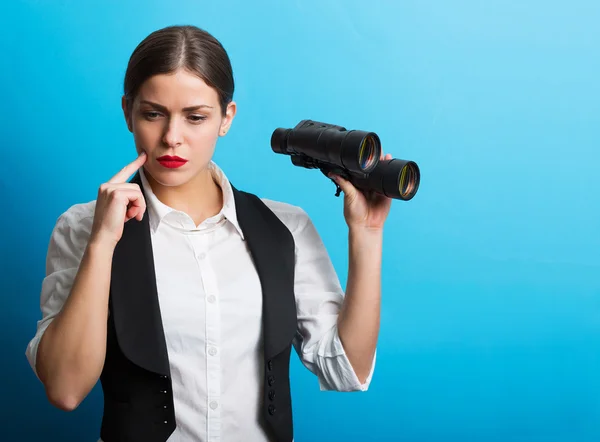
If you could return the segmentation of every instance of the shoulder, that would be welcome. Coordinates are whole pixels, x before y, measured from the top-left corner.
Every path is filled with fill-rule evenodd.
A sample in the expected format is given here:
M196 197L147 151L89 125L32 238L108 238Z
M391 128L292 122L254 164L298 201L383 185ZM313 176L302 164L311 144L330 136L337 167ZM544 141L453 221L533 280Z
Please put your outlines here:
M56 226L81 229L89 226L91 228L95 211L96 201L94 200L88 202L75 204L71 206L58 217Z
M78 203L71 206L65 211L60 215L58 219L65 222L80 222L86 219L93 218L96 204L96 199L88 202L82 203Z
M310 217L304 209L298 206L283 202L265 198L261 198L262 202L281 220L292 233L297 233L303 230L308 225L311 223Z
M58 217L52 231L48 246L46 262L46 274L49 275L53 273L61 274L66 269L73 269L77 268L87 246L92 229L96 203L94 200L89 202L77 204L71 206Z
M89 238L92 228L96 204L95 200L84 203L80 203L72 205L57 218L52 234L52 242L58 244L62 248L67 247L84 248Z

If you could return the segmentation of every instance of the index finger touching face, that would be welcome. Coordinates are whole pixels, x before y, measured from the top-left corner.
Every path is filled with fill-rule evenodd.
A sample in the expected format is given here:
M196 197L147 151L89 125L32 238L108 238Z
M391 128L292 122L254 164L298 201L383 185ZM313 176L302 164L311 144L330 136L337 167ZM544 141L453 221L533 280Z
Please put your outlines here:
M140 155L133 161L124 167L115 175L107 182L111 183L125 183L129 177L139 169L145 162L147 158L147 154L142 151Z

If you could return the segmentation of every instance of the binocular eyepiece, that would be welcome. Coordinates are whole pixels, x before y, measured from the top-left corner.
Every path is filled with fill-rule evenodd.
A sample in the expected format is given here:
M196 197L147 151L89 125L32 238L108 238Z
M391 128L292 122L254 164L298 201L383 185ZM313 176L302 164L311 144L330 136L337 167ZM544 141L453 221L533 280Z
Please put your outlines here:
M326 176L331 172L339 175L351 182L357 188L364 191L373 191L391 198L407 201L413 198L417 192L420 182L420 170L415 162L401 159L381 160L381 143L377 134L373 132L354 130L348 130L344 127L310 120L303 120L292 129L286 128L278 128L272 133L271 145L273 152L291 156L292 165L309 169L320 169ZM339 186L336 195L340 194Z

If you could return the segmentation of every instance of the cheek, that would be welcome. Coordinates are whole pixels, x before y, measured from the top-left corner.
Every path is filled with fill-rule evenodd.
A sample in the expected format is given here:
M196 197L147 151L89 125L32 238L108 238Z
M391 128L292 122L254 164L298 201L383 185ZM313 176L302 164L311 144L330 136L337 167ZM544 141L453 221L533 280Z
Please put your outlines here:
M162 139L162 135L163 131L159 124L150 124L146 121L139 121L134 124L133 130L133 134L136 142L141 148L148 149L152 149L156 146L160 144L160 140Z
M219 132L219 126L212 123L206 122L206 123L191 128L187 137L189 142L192 147L205 149L209 148L213 148L218 138Z

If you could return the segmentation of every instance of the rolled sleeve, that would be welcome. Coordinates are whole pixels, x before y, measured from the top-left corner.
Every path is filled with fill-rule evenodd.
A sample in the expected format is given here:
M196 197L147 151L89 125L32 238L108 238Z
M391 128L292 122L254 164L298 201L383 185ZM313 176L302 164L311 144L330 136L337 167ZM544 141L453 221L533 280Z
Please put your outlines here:
M341 391L367 391L370 385L374 370L375 362L375 356L373 359L370 372L365 382L361 383L356 374L345 352L341 341L339 337L337 325L326 333L319 342L314 357L314 362L318 368L320 389L324 391L328 390Z
M40 301L41 319L37 321L36 331L26 348L25 354L31 367L36 375L38 375L36 366L38 347L45 331L61 310L68 297L86 247L93 220L94 202L74 206L60 216L57 221L50 238L46 260L46 273L41 285Z
M304 366L317 376L321 390L345 391L365 391L369 388L375 367L375 356L372 362L370 373L365 382L361 383L346 354L338 333L337 321L344 299L344 294L329 255L314 225L308 216L302 209L298 209L297 223L292 224L292 230L296 243L296 260L295 291L298 316L298 329L294 346Z

